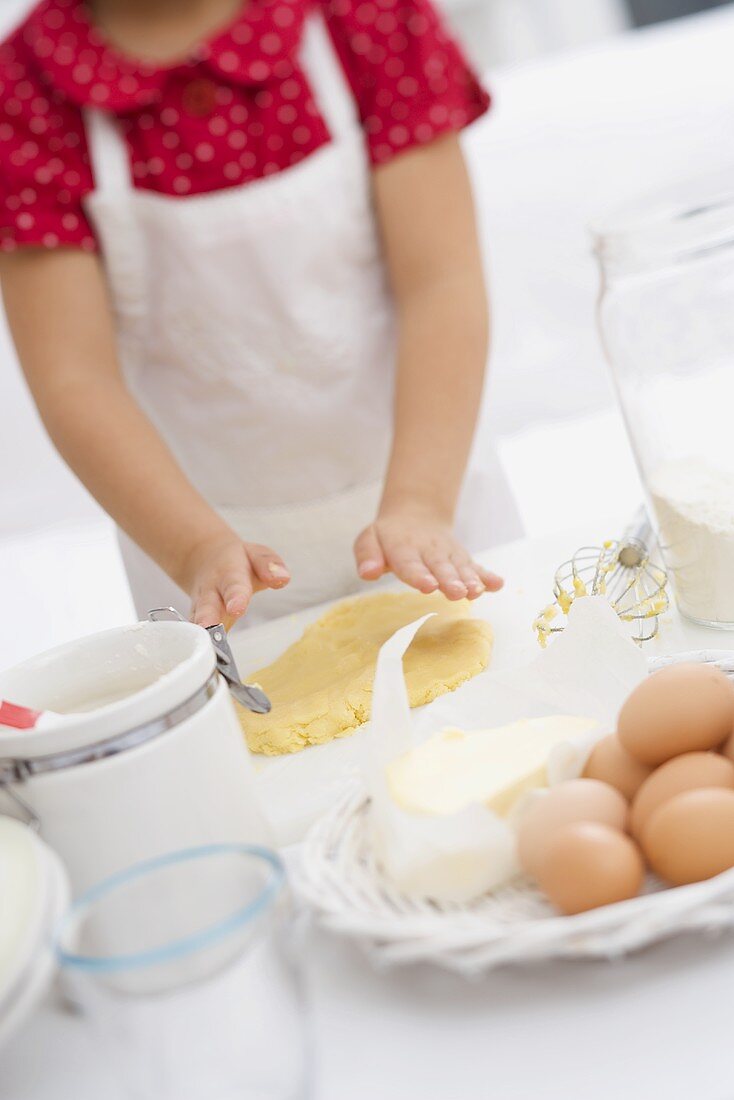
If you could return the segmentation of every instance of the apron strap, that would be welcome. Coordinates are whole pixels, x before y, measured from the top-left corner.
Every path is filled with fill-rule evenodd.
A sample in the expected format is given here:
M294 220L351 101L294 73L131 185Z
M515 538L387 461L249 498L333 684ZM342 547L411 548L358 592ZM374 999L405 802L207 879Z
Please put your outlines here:
M130 159L127 146L114 118L104 111L94 108L86 108L84 112L84 121L95 186L96 191L112 191L121 192L131 189L132 183Z
M313 12L307 18L300 49L300 61L311 85L319 109L334 140L352 138L361 131L355 98L321 13Z

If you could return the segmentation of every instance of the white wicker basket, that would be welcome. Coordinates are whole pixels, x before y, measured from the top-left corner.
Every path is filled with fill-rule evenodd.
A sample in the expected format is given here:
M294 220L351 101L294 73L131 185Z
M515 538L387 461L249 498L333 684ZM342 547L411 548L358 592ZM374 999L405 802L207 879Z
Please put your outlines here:
M354 786L310 832L294 872L294 886L299 896L316 912L323 926L358 941L378 965L387 966L428 961L469 976L477 976L499 965L560 958L612 958L641 948L655 941L686 931L713 932L734 926L734 869L706 882L669 890L650 876L641 897L571 917L559 916L529 880L517 880L467 906L450 906L404 897L389 883L374 860L369 838L369 802L363 788ZM734 679L734 653L717 651L703 651L658 659L651 663L651 672L674 662L693 661L715 664Z

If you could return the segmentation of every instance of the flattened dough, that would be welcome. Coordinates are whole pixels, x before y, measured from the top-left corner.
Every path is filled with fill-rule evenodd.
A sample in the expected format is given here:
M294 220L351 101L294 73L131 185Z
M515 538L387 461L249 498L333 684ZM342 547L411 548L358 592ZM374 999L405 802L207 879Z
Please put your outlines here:
M439 613L424 625L407 652L403 665L411 708L422 705L455 688L488 667L492 648L492 630L486 622L470 617L469 601L449 602L440 593L428 597L415 592L397 592L358 597L339 603L305 631L303 636L270 666L246 676L247 681L259 684L272 700L272 711L267 715L255 715L240 709L240 718L251 750L271 756L296 752L311 744L321 744L351 732L368 719L377 654L382 644L399 628L432 611Z

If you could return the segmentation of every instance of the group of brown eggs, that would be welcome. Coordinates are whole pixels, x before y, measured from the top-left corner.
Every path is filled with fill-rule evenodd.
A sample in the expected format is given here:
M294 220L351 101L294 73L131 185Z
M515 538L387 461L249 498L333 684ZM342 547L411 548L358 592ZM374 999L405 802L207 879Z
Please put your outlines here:
M573 914L635 897L641 889L647 866L668 885L677 886L705 880L734 867L734 686L717 667L703 664L673 664L647 678L628 698L619 715L617 732L599 740L587 761L582 778L558 784L532 804L518 824L518 854L522 866L561 913Z

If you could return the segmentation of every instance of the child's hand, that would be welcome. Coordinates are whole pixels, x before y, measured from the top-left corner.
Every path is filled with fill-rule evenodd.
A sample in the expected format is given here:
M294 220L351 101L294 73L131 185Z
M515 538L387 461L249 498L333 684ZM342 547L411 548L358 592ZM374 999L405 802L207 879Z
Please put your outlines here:
M442 518L422 509L403 508L379 515L376 521L362 532L355 543L355 554L360 578L374 581L387 572L391 572L408 584L424 593L430 593L440 589L450 600L475 599L486 591L496 592L504 585L502 579L476 563L462 545L454 538L449 524Z
M281 589L289 583L290 575L282 559L271 549L265 546L244 542L232 534L197 546L186 566L186 586L192 600L191 621L206 627L222 623L227 630L247 609L253 594L264 589Z

